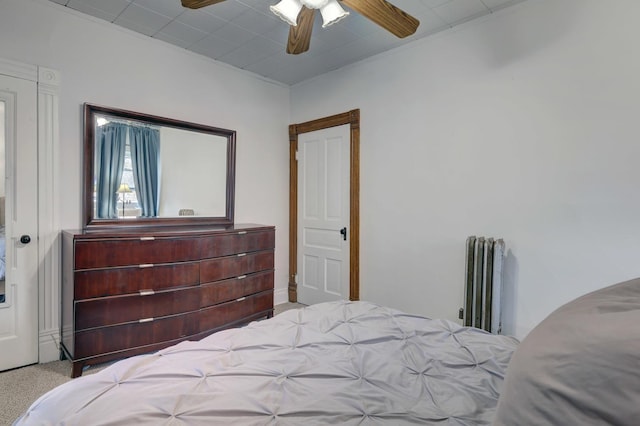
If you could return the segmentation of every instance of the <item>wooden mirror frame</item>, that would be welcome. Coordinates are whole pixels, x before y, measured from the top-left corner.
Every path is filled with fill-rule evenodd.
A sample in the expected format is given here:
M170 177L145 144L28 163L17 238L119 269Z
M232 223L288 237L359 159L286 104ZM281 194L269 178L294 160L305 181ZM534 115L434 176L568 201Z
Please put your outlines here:
M235 185L236 131L225 129L173 119L142 113L85 103L84 108L83 196L83 226L85 230L103 230L126 229L140 227L195 226L209 225L230 226L234 224ZM149 123L154 125L170 127L221 136L227 138L226 181L226 204L224 216L194 216L118 219L99 219L94 217L93 186L95 146L95 130L96 116L101 114Z

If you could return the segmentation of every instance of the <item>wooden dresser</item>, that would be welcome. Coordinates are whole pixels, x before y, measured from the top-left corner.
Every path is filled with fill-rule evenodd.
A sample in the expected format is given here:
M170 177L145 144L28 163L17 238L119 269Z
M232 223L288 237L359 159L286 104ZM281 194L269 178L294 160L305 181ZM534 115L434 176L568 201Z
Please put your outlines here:
M63 231L62 236L62 350L73 363L72 378L81 375L84 366L154 351L185 340L198 340L216 331L245 324L253 320L273 315L275 228L270 226L237 224L228 228L191 228L180 230L93 232Z

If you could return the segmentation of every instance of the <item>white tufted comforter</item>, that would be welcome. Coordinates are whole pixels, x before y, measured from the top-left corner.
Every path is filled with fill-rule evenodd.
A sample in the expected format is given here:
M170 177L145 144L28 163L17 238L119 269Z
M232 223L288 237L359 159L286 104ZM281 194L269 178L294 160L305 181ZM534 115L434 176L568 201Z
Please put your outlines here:
M517 342L514 338L492 335L476 329L464 328L445 320L432 320L364 302L333 302L285 312L269 320L255 322L243 328L222 331L197 342L184 342L156 353L123 360L98 373L75 379L42 396L15 424L22 425L304 425L432 424L463 425L491 424L506 369Z

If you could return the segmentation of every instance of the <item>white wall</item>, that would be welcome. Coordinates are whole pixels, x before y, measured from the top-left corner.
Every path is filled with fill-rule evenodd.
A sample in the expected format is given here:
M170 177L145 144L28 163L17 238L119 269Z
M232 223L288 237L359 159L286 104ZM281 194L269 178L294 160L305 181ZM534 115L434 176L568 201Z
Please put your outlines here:
M292 87L292 123L297 123L357 108L361 108L361 298L430 316L455 319L463 299L465 238L471 234L505 238L508 250L506 278L509 285L506 331L522 337L557 306L579 295L616 282L640 276L640 166L640 126L640 60L637 43L640 38L640 2L629 0L532 0L364 62Z
M276 296L286 298L288 262L288 150L289 88L243 72L102 21L84 16L51 2L43 0L1 0L0 5L0 57L60 70L62 78L60 97L60 163L56 174L61 192L56 198L61 228L80 228L81 224L82 103L86 102L190 121L237 131L236 203L236 222L276 225Z

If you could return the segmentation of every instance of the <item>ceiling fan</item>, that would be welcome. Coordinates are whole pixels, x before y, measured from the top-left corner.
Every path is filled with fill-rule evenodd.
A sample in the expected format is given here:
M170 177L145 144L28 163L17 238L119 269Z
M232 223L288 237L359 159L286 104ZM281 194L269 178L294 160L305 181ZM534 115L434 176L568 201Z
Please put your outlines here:
M350 14L341 7L342 4L364 16L400 38L406 37L414 33L420 24L418 20L385 0L282 0L277 4L270 7L271 11L286 22L290 24L290 28L286 53L293 54L299 54L309 50L315 11L320 10L323 20L323 27L326 27L340 20ZM226 0L181 0L183 6L192 9L196 9L219 3Z

